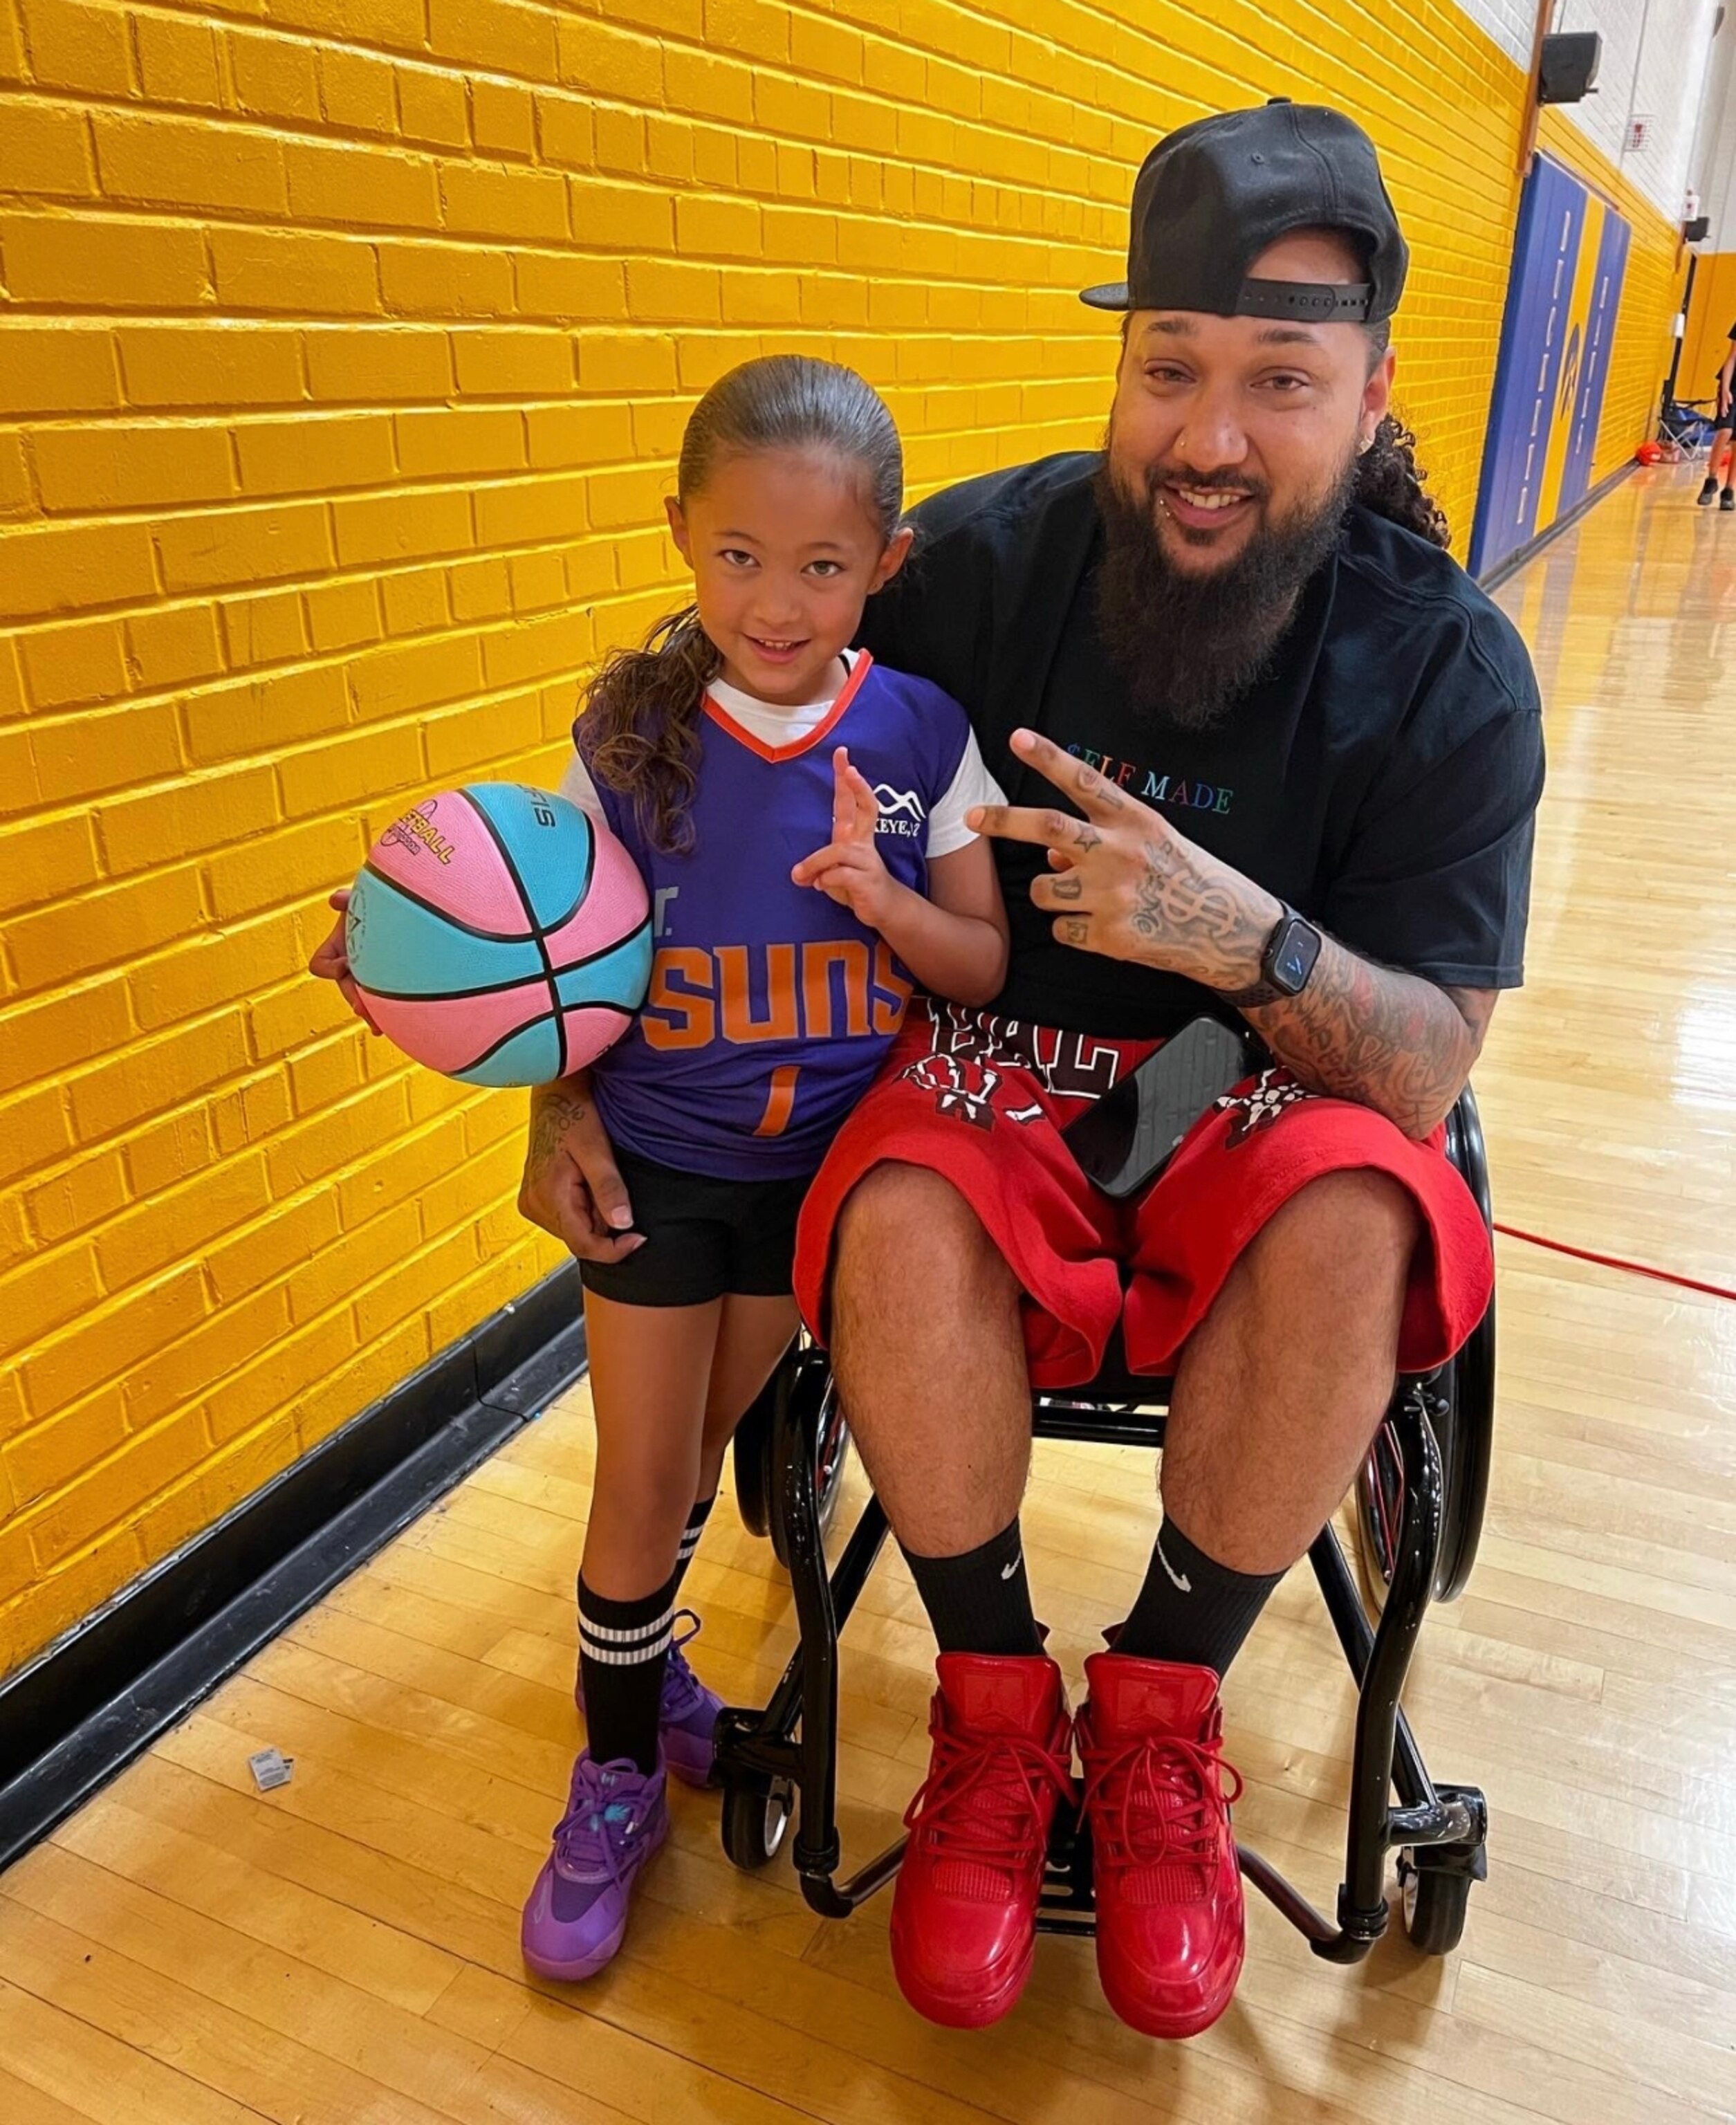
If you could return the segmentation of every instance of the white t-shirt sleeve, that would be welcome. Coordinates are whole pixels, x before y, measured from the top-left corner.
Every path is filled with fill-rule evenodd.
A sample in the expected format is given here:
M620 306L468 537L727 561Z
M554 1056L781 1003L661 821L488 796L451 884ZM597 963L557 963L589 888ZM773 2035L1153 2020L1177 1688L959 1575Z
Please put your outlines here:
M951 784L930 810L925 852L929 860L957 851L979 836L964 822L966 813L976 805L1005 803L1005 794L986 767L974 731L968 733L966 746Z
M603 820L605 817L601 799L588 769L576 748L569 760L560 782L558 794L595 819Z

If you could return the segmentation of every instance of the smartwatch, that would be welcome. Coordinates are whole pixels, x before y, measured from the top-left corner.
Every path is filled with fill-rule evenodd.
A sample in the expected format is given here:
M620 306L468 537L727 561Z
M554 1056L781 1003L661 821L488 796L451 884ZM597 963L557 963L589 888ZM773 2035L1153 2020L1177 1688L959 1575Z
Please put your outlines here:
M1263 950L1258 983L1237 992L1220 992L1225 1001L1239 1008L1262 1005L1301 994L1310 978L1322 947L1322 933L1287 904L1281 902L1282 913Z

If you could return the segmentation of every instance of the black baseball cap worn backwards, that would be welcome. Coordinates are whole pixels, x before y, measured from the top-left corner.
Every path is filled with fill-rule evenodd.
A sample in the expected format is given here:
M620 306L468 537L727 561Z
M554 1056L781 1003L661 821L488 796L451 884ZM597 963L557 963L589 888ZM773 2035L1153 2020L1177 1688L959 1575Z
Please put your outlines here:
M1320 322L1377 323L1392 316L1402 294L1409 258L1370 137L1353 120L1334 109L1277 99L1263 106L1198 119L1169 133L1147 156L1136 180L1132 199L1127 280L1086 289L1080 299L1106 310L1164 309ZM1249 268L1273 243L1299 229L1318 227L1346 233L1363 254L1365 280L1345 285L1253 279Z

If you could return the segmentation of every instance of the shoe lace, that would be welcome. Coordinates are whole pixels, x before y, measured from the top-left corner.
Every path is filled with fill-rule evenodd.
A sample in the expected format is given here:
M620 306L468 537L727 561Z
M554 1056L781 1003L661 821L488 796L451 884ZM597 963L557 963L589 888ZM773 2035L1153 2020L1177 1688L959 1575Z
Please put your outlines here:
M704 1685L700 1682L685 1657L683 1649L698 1633L701 1621L694 1611L685 1609L676 1612L672 1623L678 1627L685 1620L689 1627L685 1630L676 1628L670 1640L663 1689L662 1715L677 1720L697 1708L704 1694Z
M1042 1862L1046 1849L1042 1806L1045 1788L1051 1788L1062 1800L1072 1798L1072 1780L1067 1759L1028 1736L1014 1734L955 1733L943 1725L938 1712L929 1720L934 1748L930 1771L904 1814L906 1827L921 1830L949 1857L976 1859L990 1866L1019 1872Z
M1222 1759L1216 1740L1200 1742L1177 1735L1141 1734L1088 1764L1083 1802L1091 1826L1094 1863L1100 1868L1151 1867L1168 1863L1199 1868L1204 1876L1216 1864L1221 1834L1219 1811L1238 1800L1245 1785L1240 1773Z
M553 1831L555 1863L572 1878L619 1882L633 1839L639 1828L644 1780L629 1759L600 1765L586 1757L576 1768L567 1810Z

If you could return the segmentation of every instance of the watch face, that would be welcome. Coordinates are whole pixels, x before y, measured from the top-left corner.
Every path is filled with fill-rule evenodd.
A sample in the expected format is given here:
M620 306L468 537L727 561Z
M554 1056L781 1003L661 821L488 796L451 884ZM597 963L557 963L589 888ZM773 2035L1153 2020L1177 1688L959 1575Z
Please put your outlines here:
M1270 979L1288 994L1295 995L1302 989L1312 971L1320 948L1319 934L1299 917L1288 923L1272 955Z

